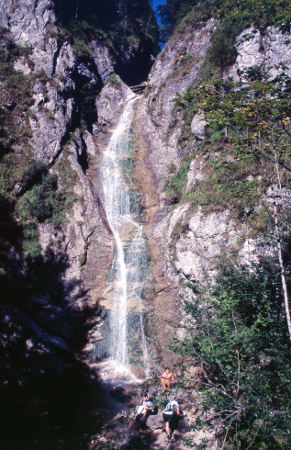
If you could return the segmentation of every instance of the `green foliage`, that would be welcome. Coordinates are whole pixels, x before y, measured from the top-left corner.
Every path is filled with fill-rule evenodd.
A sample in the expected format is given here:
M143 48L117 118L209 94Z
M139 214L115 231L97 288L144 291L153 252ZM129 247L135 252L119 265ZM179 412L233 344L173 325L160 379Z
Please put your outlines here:
M181 183L180 171L166 183L167 195L181 201L191 202L194 207L201 205L204 211L216 211L230 209L234 218L239 219L250 215L248 221L252 220L257 229L262 228L261 220L265 222L266 218L259 211L260 200L270 185L276 183L276 163L279 167L281 184L286 187L290 180L291 155L290 138L290 120L288 114L290 103L289 95L290 81L283 71L273 81L268 81L268 73L263 73L258 66L241 73L241 81L235 84L232 79L225 80L217 79L190 86L183 97L177 96L174 101L177 109L184 109L184 123L180 137L180 144L189 156L193 145L190 126L194 114L198 111L203 114L208 124L206 131L206 138L202 143L196 142L197 157L202 156L204 175L203 179L196 182L187 193L181 195L185 184ZM187 175L183 170L184 165L182 161L180 170L184 181Z
M180 33L185 31L186 27L196 28L211 17L214 17L220 22L212 37L211 44L207 52L206 58L201 69L200 75L203 80L208 79L214 76L221 76L224 69L235 61L236 55L236 50L234 44L237 37L243 30L251 26L261 30L263 34L268 26L273 25L277 26L284 32L290 32L291 12L290 2L286 0L247 0L243 1L239 0L205 0L201 1L183 0L168 0L165 4L160 7L160 12L162 24L164 25L163 32L167 39L173 31Z
M214 75L218 67L222 73L224 68L229 66L235 62L237 54L234 44L235 38L238 31L236 27L233 30L231 24L227 23L222 25L217 28L213 35L212 41L210 46L207 52L206 59L204 66L202 70L204 70L204 78L205 76L205 68L208 64L212 69Z
M198 1L200 0L168 0L160 8L161 21L164 26L164 31L168 34L174 31L182 31L189 24L196 26L200 22L208 19L213 16L221 22L223 27L228 25L231 39L234 32L237 35L245 28L252 25L263 30L270 25L279 26L284 31L290 31L290 24L291 10L290 3L286 0L208 0Z
M48 174L43 176L41 184L33 186L33 187L24 197L26 203L26 207L32 217L35 217L40 223L47 219L51 218L53 212L53 208L54 204L58 202L58 198L55 193L57 189L57 176L54 174Z
M291 368L289 354L286 320L282 308L281 288L277 274L272 272L269 267L239 268L226 261L226 265L221 266L215 285L206 292L196 295L192 302L186 302L185 309L189 316L188 329L188 336L182 343L177 341L171 344L171 349L183 355L190 355L202 365L207 381L202 385L204 409L209 410L209 423L212 419L219 420L224 430L223 440L228 434L228 443L237 446L239 441L242 449L250 445L256 449L265 442L269 442L269 448L279 448L278 435L287 449L290 388L289 380Z
M122 88L121 84L119 80L116 76L116 75L113 74L109 76L106 80L106 84L109 84L117 88L117 89L121 89Z
M34 159L34 158L30 160L29 159L28 165L24 167L23 171L21 175L21 179L20 183L21 187L19 193L25 192L29 187L33 186L33 185L41 180L41 176L46 172L46 167L43 161L39 159Z
M35 259L41 256L41 247L39 241L39 237L37 229L35 225L36 224L29 223L24 225L23 230L23 253L25 257L29 257L30 258Z
M242 170L241 164L234 162L226 164L212 164L208 160L208 174L203 180L196 182L186 194L182 197L182 201L189 201L195 206L200 205L205 212L222 211L228 209L232 210L232 216L238 219L242 218L247 211L251 210L258 204L262 193L259 187L259 183L257 179L250 180L242 178L243 174L246 178L249 174L249 167L247 161Z
M35 184L22 195L17 204L17 210L19 215L23 221L37 220L39 222L49 221L58 224L65 222L67 213L69 212L75 200L75 195L73 191L73 187L77 180L77 175L70 166L65 156L57 164L55 168L59 174L59 178L56 173L44 173L36 184Z
M165 183L165 187L166 193L171 199L172 203L175 203L179 201L182 196L183 190L185 186L190 165L191 159L190 161L189 157L185 157L182 161L180 167L175 175L169 180Z
M58 162L55 167L58 174L59 181L58 203L54 210L53 221L58 224L66 222L66 214L70 212L73 205L76 199L76 196L73 189L78 180L78 176L75 170L73 170L68 160L65 154Z
M163 33L162 37L166 40L169 36L169 34L174 30L175 24L181 22L184 18L193 8L198 3L198 0L192 1L194 0L167 0L164 4L159 6L159 11L161 22L163 26Z
M78 57L91 57L92 55L92 54L88 46L85 41L77 38L74 39L73 48L75 52Z
M192 290L193 293L195 294L199 294L200 292L199 282L198 281L192 282L191 283L190 281L185 283L185 286Z

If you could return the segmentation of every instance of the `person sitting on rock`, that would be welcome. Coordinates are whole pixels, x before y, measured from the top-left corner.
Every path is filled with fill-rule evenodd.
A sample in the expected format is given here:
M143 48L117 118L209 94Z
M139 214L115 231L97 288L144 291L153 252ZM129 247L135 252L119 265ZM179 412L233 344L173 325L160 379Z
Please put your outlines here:
M170 400L163 411L162 410L163 415L163 419L165 424L165 430L169 440L170 439L171 439L174 431L177 427L179 422L179 420L182 415L182 413L179 405L177 401L175 400Z
M147 393L143 397L143 401L142 405L138 406L136 413L135 419L135 423L139 425L142 430L145 427L147 419L150 414L154 412L154 406Z
M174 376L171 372L169 368L165 368L165 370L163 374L162 373L161 381L163 388L163 392L166 392L167 389L169 393L171 388L171 387L173 384Z

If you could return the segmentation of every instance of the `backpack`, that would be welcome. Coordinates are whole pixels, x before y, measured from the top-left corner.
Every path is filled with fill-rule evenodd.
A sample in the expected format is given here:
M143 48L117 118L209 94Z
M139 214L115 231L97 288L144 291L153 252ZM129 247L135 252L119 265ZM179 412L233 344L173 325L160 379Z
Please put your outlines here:
M158 407L159 406L155 405L153 407L153 411L149 414L152 415L157 415L158 411Z
M169 402L168 403L163 411L163 413L170 414L174 414L176 411L178 407L178 403L174 400Z

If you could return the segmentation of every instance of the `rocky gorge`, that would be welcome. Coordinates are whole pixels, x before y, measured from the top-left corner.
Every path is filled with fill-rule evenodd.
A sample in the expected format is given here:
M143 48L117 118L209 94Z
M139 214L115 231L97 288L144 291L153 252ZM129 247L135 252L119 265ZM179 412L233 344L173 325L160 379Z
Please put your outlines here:
M286 18L281 19L282 4L262 26L256 17L245 18L239 1L226 13L212 1L199 11L189 8L162 51L158 51L158 30L149 1L141 9L138 2L86 2L73 6L62 0L4 0L0 2L1 59L1 179L0 184L1 224L1 356L4 434L2 438L4 449L204 448L288 448L288 411L282 408L281 390L288 385L287 364L275 370L277 354L262 344L263 339L276 341L282 362L288 359L288 306L284 286L289 279L290 153L290 122L287 102L291 67L291 49ZM121 358L115 354L113 359L126 365L132 379L127 383L104 385L103 363L114 354L109 346L114 302L128 296L127 314L113 347L120 347L123 333L129 342ZM171 367L179 383L174 391L187 417L171 444L162 433L162 410L167 400L157 383L165 366ZM265 376L275 393L272 401L261 396L262 410L270 420L279 417L283 425L270 425L271 437L267 437L268 419L258 416L250 423L244 418L256 409L246 388L250 374ZM147 420L150 430L141 435L131 428L134 408L146 386L155 398L160 412ZM112 141L133 100L134 106L126 121L126 133L119 138L119 161L116 166L109 161L113 152ZM230 13L241 18L235 33L227 29ZM263 291L263 299L275 299L266 313L258 292ZM234 329L231 348L224 330ZM217 354L215 342L227 348L223 354ZM247 337L250 328L261 338ZM207 326L221 324L220 332ZM225 360L225 353L234 354L234 359ZM282 335L274 331L273 318ZM138 94L132 86L142 83ZM221 302L224 313L214 307ZM217 392L223 397L211 402ZM109 199L117 210L108 207ZM251 429L250 438L243 434Z

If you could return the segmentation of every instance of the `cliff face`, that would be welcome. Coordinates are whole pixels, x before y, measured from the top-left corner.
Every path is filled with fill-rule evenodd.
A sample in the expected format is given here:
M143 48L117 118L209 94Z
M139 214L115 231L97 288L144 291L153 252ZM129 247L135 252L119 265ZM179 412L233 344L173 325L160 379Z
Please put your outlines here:
M65 286L65 299L80 299L74 303L95 305L102 294L112 254L112 241L100 199L100 184L98 180L98 168L101 152L130 92L116 71L126 80L138 81L141 73L150 67L155 46L147 38L143 43L140 29L135 38L123 36L119 43L109 44L120 35L111 34L120 14L128 14L129 32L135 30L133 12L125 0L116 11L100 5L100 15L104 20L103 26L97 19L88 19L85 38L83 21L93 5L85 2L81 9L67 13L65 1L3 1L0 17L3 54L12 73L11 84L3 71L3 112L6 116L3 131L3 172L10 164L15 166L2 187L11 204L22 241L7 241L25 268L26 259L38 257L65 261L65 267L60 274ZM224 252L236 251L243 262L256 261L267 252L259 234L254 234L246 218L253 207L246 207L240 220L235 220L231 206L209 207L207 213L202 205L181 198L192 194L197 184L207 182L207 155L197 151L200 144L208 140L206 129L209 124L203 111L194 109L185 117L189 88L202 80L219 24L218 19L210 18L192 26L191 22L183 31L173 36L156 60L148 79L145 95L140 101L136 116L137 158L136 173L140 188L144 195L144 219L153 261L152 268L157 285L147 293L155 312L150 317L156 333L161 333L157 353L170 362L173 355L165 348L169 332L178 328L179 320L176 305L178 295L189 297L189 291L180 288L181 280L206 284L216 273L216 259ZM290 72L290 43L278 28L269 27L263 32L252 26L244 30L235 40L236 60L222 69L221 75L226 81L229 77L238 82L245 71L254 70L268 71L269 80ZM180 202L167 192L165 185L182 169L184 180L180 186ZM16 105L13 83L26 86ZM272 198L270 185L261 199ZM158 330L159 317L164 317L165 327ZM210 152L214 158L219 154L213 146ZM288 193L286 189L284 204L288 205ZM23 99L28 89L31 100ZM78 14L82 25L76 28ZM178 103L179 99L185 101L182 108ZM46 199L44 193L49 186L49 194ZM15 156L12 163L9 156L12 152ZM145 21L148 32L150 20ZM142 54L144 66L139 65ZM142 14L148 14L147 6Z
M0 223L1 239L0 263L2 344L5 349L0 361L4 369L3 390L11 387L26 385L48 374L61 374L72 366L82 373L87 370L88 352L83 351L84 365L80 364L80 354L89 338L100 338L99 331L89 331L94 323L103 321L100 306L112 259L113 241L102 204L99 168L102 153L132 91L125 83L135 84L145 79L154 59L156 48L156 27L148 3L139 11L139 2L120 1L114 10L114 1L99 2L100 14L93 17L90 0L67 12L72 3L65 0L0 0L0 31L2 64L0 65L1 107L0 205L3 213ZM288 143L289 121L284 104L291 70L290 42L279 28L267 26L263 29L250 24L236 36L230 57L227 48L218 47L221 25L218 17L210 18L196 22L186 21L186 27L174 35L156 59L148 78L146 89L137 107L133 127L135 150L134 172L142 199L142 219L148 244L152 279L146 283L142 293L148 309L146 327L151 349L158 367L166 365L182 370L181 359L169 351L167 343L174 332L180 342L186 334L189 316L181 306L193 303L199 290L213 284L222 258L231 258L248 267L266 261L277 267L276 247L266 213L277 208L281 226L290 210L289 178L284 171L289 163L273 144L275 138L284 149ZM288 232L282 225L282 240L285 252L288 242ZM259 132L254 132L253 117L258 117ZM281 106L268 102L274 98L284 99ZM198 404L200 400L189 395L186 402ZM195 367L190 367L187 376L196 378ZM268 111L274 112L276 127L272 125ZM278 172L260 162L267 159ZM201 410L188 412L194 420ZM245 141L251 153L245 150Z
M196 285L205 286L212 283L217 273L218 261L224 255L236 255L241 264L251 265L267 259L277 250L274 244L267 243L261 231L254 229L249 216L261 202L271 204L275 197L283 208L290 209L290 191L283 186L284 196L280 201L270 185L261 193L256 207L247 204L239 218L235 218L232 198L220 205L215 202L215 189L208 175L207 160L213 158L219 161L217 168L234 158L229 154L220 157L222 147L230 145L227 137L216 147L210 141L206 130L209 123L202 112L188 105L192 87L202 83L209 52L213 45L218 24L217 20L211 19L196 25L193 30L190 24L183 32L178 32L172 37L158 57L150 73L145 95L139 108L138 119L143 125L138 134L141 143L140 156L137 160L137 171L140 181L140 189L144 190L145 220L148 238L156 271L156 315L161 308L160 304L167 305L167 312L171 319L165 319L165 334L160 327L155 328L163 349L173 328L183 337L183 326L175 326L178 298L183 302L196 296L189 287ZM290 43L279 29L270 26L263 33L253 27L244 30L235 40L236 57L233 63L225 67L221 75L224 80L231 78L234 82L239 82L246 71L259 70L268 73L267 80L273 80L277 77L291 75ZM205 204L205 193L191 202L191 195L203 181L209 200ZM172 193L176 189L175 182L179 184L180 194L167 193L169 182L173 178ZM225 180L227 189L237 181L228 174ZM252 178L251 169L244 176ZM206 149L205 153L199 151L204 145ZM180 201L174 196L179 195ZM163 286L169 287L164 291Z
M195 406L185 406L187 417L194 430L184 434L194 448L205 439L207 448L218 448L214 437L222 433L225 441L233 423L228 421L229 430L225 431L227 421L219 403L224 404L223 396L209 404L199 393L199 383L209 387L214 399L221 385L233 406L237 400L251 415L256 408L250 395L246 401L248 386L241 385L238 392L231 380L240 379L240 358L244 339L241 334L236 342L237 322L247 320L243 333L248 334L260 312L254 308L256 292L261 292L263 305L275 311L277 307L283 324L277 328L279 339L287 343L288 299L282 307L283 289L279 277L283 270L290 268L290 234L287 230L291 204L290 179L290 119L285 108L290 84L290 42L280 28L248 26L236 35L230 59L227 46L220 47L219 36L223 31L220 20L211 18L199 23L189 20L187 26L175 33L158 56L149 76L145 94L140 103L136 118L136 174L143 197L143 216L153 271L153 295L149 298L154 311L149 334L157 337L158 351L164 364L173 367L183 380L182 386L195 379L198 383L186 401ZM245 360L248 384L250 371L254 374L253 386L257 386L256 373L264 371L260 357L254 357L256 343ZM276 307L276 294L269 293L263 298L264 287L258 280L261 275L279 292L279 302ZM250 421L245 425L241 415L235 428L249 431L254 424ZM202 418L208 425L200 435L194 425ZM227 269L235 266L243 280L242 285ZM234 354L232 372L228 373L229 354ZM211 419L210 404L217 412L218 421ZM270 356L274 364L269 373L275 373L275 358ZM273 331L277 326L277 318L273 314ZM266 428L257 442L265 440ZM207 412L206 416L200 408L201 402ZM169 341L174 354L168 351ZM235 416L235 407L229 406ZM282 357L278 349L278 362Z
M64 21L63 16L70 17L66 2L24 0L20 2L11 0L0 2L1 52L4 64L1 68L1 119L2 123L1 174L1 202L9 204L9 210L1 225L4 231L4 246L1 255L3 283L8 283L8 289L2 293L6 324L12 333L12 321L22 323L16 341L30 355L36 354L39 340L59 371L64 364L57 357L58 352L67 352L66 359L74 349L74 328L79 325L70 316L98 306L98 299L102 294L107 277L112 254L112 237L107 225L100 198L101 187L98 178L99 160L110 133L110 129L115 125L127 99L132 93L115 71L122 75L149 70L154 44L149 36L143 41L141 13L137 37L138 45L128 41L125 28L119 46L112 45L112 28L117 27L121 12L131 26L131 39L135 40L134 29L139 12L131 13L124 2L122 11L117 11L115 5L105 13L114 16L115 24L105 23L101 32L93 27L91 15L87 16L87 2L79 8L80 22L89 29L75 31L77 17L73 17L72 22ZM20 365L23 351L19 350L20 366L15 373L22 384L27 379ZM21 271L22 277L13 294L15 271ZM29 279L36 265L39 269L38 282ZM121 53L126 42L128 55ZM25 300L23 307L20 293L22 289ZM18 232L11 236L12 224ZM32 335L26 345L24 335ZM143 68L139 61L143 53ZM52 273L46 273L49 267L53 267ZM10 346L8 335L5 345ZM131 81L136 82L137 78L131 77ZM45 363L42 371L47 372ZM11 305L12 296L16 302Z

